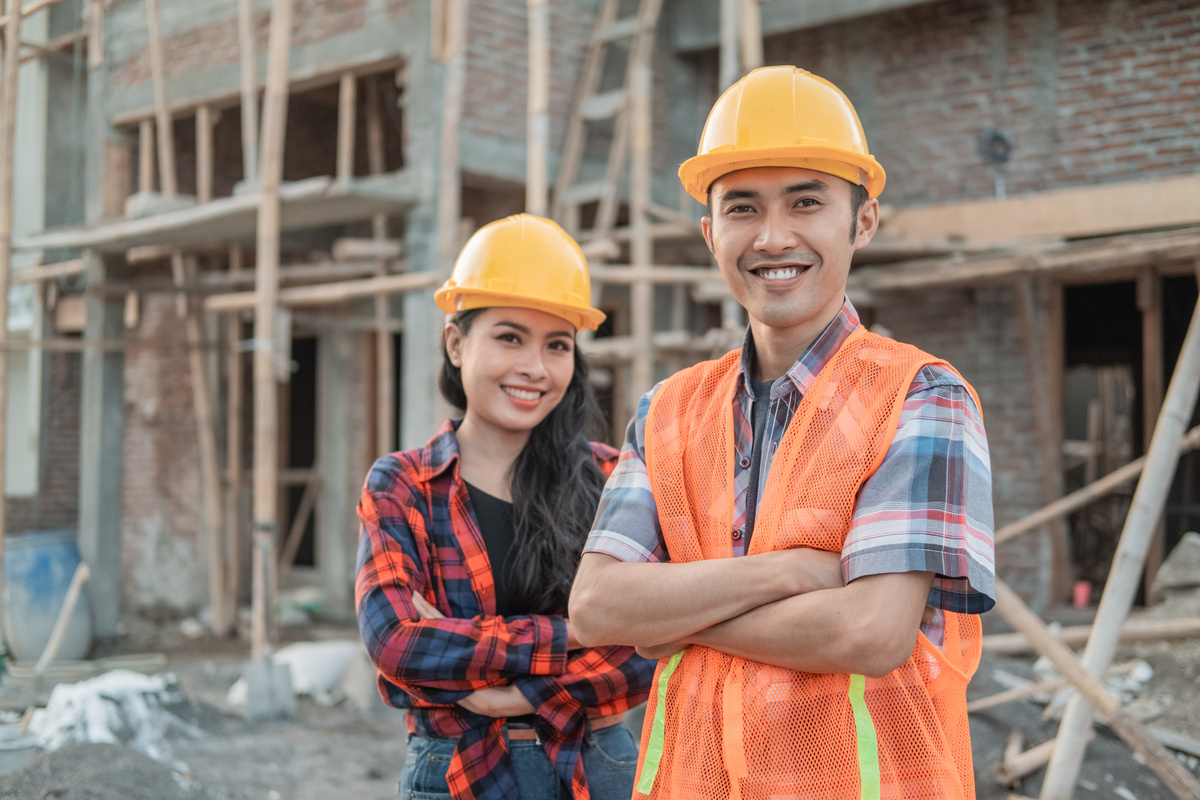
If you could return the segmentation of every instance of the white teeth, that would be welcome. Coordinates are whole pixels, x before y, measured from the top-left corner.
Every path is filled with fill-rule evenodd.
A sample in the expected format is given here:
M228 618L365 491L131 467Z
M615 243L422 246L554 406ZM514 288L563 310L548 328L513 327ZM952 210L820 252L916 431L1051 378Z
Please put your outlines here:
M768 280L782 280L794 277L799 273L796 267L768 270L762 271L760 274Z
M502 387L505 392L519 399L526 400L536 400L540 397L541 393L536 391L525 391L506 386Z

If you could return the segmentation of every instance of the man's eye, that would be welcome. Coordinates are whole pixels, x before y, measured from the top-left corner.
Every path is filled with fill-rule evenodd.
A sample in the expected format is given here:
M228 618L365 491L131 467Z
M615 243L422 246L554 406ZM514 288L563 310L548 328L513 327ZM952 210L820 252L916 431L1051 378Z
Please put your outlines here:
M516 334L512 333L503 333L497 338L502 341L515 343L519 343L519 338Z
M563 341L555 341L550 343L550 348L566 352L570 352L571 348L567 342Z
M736 213L743 213L748 212L753 210L752 207L746 204L739 204L728 209L727 213L731 214Z
M819 205L819 201L814 198L803 198L798 201L798 205L804 207L810 207L814 206Z

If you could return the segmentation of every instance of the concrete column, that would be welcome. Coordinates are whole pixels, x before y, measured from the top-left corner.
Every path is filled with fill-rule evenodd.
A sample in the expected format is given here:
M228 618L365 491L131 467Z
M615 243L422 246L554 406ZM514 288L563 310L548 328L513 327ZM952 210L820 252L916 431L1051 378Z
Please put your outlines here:
M93 611L94 632L99 639L115 636L119 617L122 524L123 518L124 374L124 353L118 350L97 349L84 350L80 444L79 523L78 539L82 557L92 569L89 590ZM90 293L87 300L86 341L117 340L123 334L124 304L122 298ZM88 286L97 286L106 280L119 279L124 271L123 259L86 250Z
M331 617L349 619L353 617L353 574L357 536L356 497L351 486L361 482L361 476L350 476L347 469L352 464L350 443L357 432L351 432L351 404L361 402L361 397L351 397L353 386L353 366L361 356L360 333L336 330L323 332L318 341L317 455L322 471L322 479L316 511L317 563L328 598L328 612Z

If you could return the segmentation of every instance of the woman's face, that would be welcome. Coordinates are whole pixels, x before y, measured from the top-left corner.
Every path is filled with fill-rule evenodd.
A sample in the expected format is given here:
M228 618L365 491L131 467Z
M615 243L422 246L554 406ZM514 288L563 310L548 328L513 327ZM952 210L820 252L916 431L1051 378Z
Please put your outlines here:
M564 319L542 311L511 307L485 308L473 319L466 336L453 322L445 325L446 349L450 362L461 369L463 388L468 400L467 416L482 424L512 433L532 431L561 401L574 373L574 327Z

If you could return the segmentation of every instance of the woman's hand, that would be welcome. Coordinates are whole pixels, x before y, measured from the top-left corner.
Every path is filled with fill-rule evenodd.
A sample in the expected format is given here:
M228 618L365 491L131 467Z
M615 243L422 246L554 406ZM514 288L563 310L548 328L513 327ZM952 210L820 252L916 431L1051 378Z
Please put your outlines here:
M458 701L458 705L474 713L495 718L519 716L534 713L535 709L522 693L513 685L478 690Z
M411 600L422 620L438 620L446 618L439 610L428 602L419 594L414 592Z

